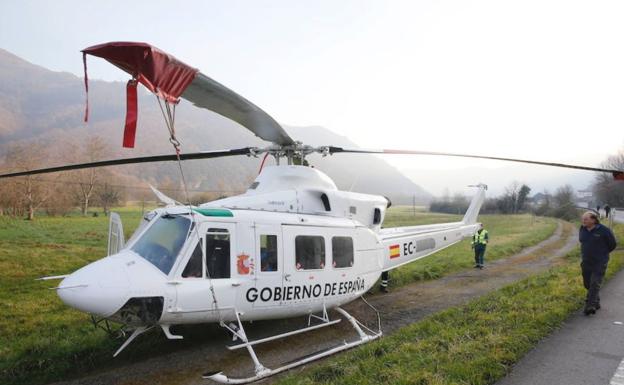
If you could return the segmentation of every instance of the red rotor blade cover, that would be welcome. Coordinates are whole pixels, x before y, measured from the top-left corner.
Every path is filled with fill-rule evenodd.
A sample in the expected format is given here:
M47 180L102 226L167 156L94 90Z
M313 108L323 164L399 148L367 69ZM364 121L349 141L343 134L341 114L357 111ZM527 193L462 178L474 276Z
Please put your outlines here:
M88 93L86 55L93 55L104 59L126 72L152 92L169 103L178 103L180 96L196 76L198 70L182 62L171 55L149 44L140 42L111 42L89 47L82 50L83 54L85 75L85 88ZM124 147L133 147L137 117L136 82L128 82L127 93L127 105L126 124L124 132ZM88 101L85 116L86 122L88 114Z

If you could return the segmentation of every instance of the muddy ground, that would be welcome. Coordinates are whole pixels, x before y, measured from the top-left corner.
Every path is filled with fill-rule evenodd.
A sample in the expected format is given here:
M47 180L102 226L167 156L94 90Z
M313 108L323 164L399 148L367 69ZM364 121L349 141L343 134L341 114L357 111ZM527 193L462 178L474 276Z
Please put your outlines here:
M560 222L554 234L549 238L510 257L492 262L483 270L474 269L462 271L433 281L419 282L393 289L387 294L367 295L366 300L380 312L383 334L391 334L399 328L419 320L428 315L447 308L465 303L470 300L556 265L562 257L576 246L576 231L570 223ZM253 365L245 350L229 351L223 346L230 343L230 339L218 325L206 325L206 332L215 337L211 343L166 353L138 362L127 364L120 356L117 367L96 373L90 373L81 378L55 383L66 385L109 385L113 384L134 385L180 385L207 384L213 382L200 378L203 372L222 370L228 375L248 377L253 374ZM293 359L337 344L344 340L355 340L357 336L347 321L344 320L335 326L258 346L256 351L259 358L265 366L274 368ZM251 340L301 327L307 323L307 317L285 320L256 322L245 327ZM344 308L368 325L376 328L377 315L363 301L358 300ZM265 385L279 379L280 375L258 382ZM161 334L151 333L139 338L164 338ZM288 373L302 370L303 366ZM331 318L336 318L337 314L331 314Z

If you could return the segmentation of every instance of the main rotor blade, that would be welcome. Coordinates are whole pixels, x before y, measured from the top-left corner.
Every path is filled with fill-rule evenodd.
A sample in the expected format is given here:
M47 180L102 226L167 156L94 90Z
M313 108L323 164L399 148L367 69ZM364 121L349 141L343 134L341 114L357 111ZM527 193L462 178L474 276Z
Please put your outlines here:
M200 72L185 90L181 97L190 101L196 106L210 110L237 122L262 139L268 141L281 145L293 145L295 142L286 132L271 116L251 102L235 92Z
M200 108L205 108L232 120L240 124L262 139L281 145L292 145L296 143L273 118L260 108L233 91L171 55L149 44L140 42L110 42L85 48L82 53L103 58L132 76L152 92L170 102L176 103L180 97L188 100ZM86 76L86 58L85 60L85 78Z
M0 174L0 179L5 178L31 175L67 171L92 168L131 164L176 161L178 159L176 155L158 155L154 156L150 156L110 160L91 162L31 170L4 174ZM180 154L180 160L206 159L231 156L242 155L248 155L252 153L252 148L246 146L245 148L225 150L209 151L193 153Z
M328 151L332 154L335 153L355 153L378 154L422 155L439 156L470 158L513 162L531 164L582 170L611 173L616 180L624 180L624 170L620 170L600 168L550 162L511 158L498 157L478 155L441 152L404 150L384 149L377 150L371 149L347 149L340 147L334 147L330 146Z

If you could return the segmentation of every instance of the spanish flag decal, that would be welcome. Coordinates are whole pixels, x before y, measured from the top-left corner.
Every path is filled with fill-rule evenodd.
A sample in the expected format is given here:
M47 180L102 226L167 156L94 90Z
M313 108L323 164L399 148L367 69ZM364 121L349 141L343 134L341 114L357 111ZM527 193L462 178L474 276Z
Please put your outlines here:
M391 245L389 248L390 253L390 257L391 259L395 258L400 257L400 247L397 243L396 245Z

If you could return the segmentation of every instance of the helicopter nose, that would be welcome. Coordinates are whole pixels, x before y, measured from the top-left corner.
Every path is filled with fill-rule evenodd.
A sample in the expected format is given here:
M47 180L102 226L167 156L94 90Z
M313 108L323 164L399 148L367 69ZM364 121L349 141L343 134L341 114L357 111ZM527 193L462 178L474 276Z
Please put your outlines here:
M78 310L103 317L107 317L115 313L128 299L130 284L125 259L117 257L106 257L82 268L71 274L62 281L57 290L59 296L64 303Z

